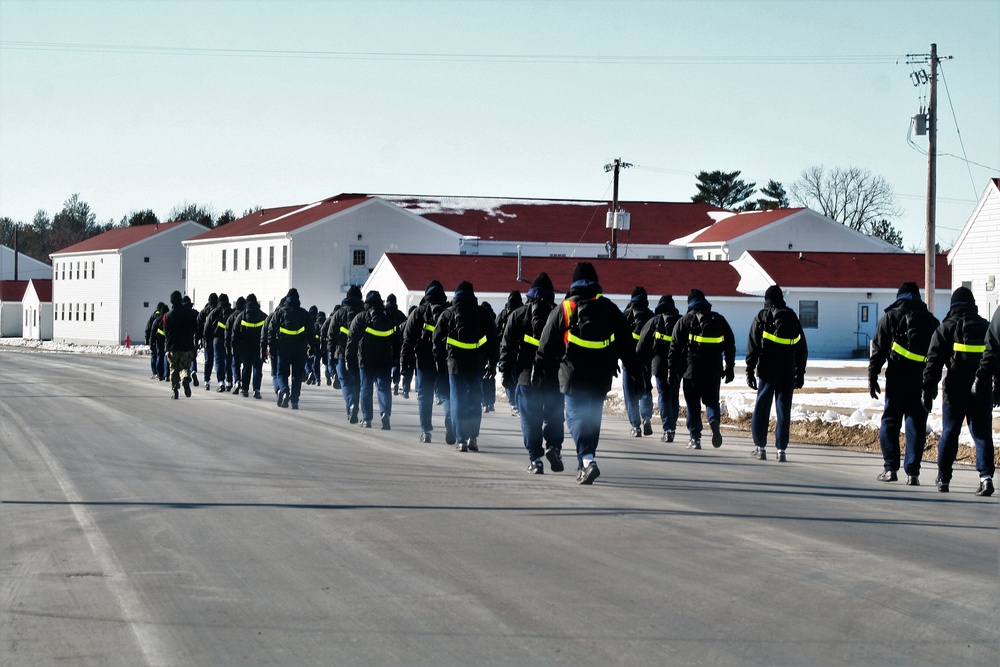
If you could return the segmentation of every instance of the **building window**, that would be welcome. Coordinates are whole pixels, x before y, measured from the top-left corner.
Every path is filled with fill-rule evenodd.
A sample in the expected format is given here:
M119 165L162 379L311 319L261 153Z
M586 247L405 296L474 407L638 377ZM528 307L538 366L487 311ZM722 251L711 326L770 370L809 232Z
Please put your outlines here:
M352 253L352 266L367 266L366 257L366 249L354 249Z
M150 262L150 258L148 257L144 257L144 263L148 263Z
M552 253L547 256L557 258L563 257L566 257L566 253Z
M288 245L283 245L282 248L282 268L287 270L288 262Z
M248 271L250 270L250 249L248 246L245 250L245 270Z
M238 249L233 247L233 272L238 271L239 258L238 255Z
M262 268L262 247L258 246L257 251L257 269L259 272Z
M269 269L272 270L275 268L275 250L274 246L269 246Z
M972 285L973 285L972 281L962 281L962 286L970 290L972 289Z
M803 329L818 329L818 301L814 300L799 300L799 311L798 315Z
M90 321L93 322L95 318L95 304L91 302L90 315Z
M144 309L149 308L149 302L143 302L143 307Z
M666 257L663 255L649 255L647 259L662 260Z
M226 258L227 254L227 253L226 249L223 249L222 252L222 267L221 267L223 272L226 272L227 268Z
M96 275L96 262L91 261L91 279L94 279Z
M76 262L76 279L80 280L80 262Z
M80 320L80 304L76 302L75 307L76 305L75 312L75 320L78 321Z

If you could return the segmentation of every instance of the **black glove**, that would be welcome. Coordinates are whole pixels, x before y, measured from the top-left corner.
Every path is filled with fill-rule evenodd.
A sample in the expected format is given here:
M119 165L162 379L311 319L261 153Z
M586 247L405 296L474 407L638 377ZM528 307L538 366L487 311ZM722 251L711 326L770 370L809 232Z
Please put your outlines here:
M338 374L334 374L333 377L333 381L332 385L334 389L341 389L342 387L339 376Z
M393 371L392 376L392 383L398 385L400 381L401 377L401 374L398 368L397 368Z
M533 366L530 379L532 387L538 388L542 386L543 380L543 374L538 366Z
M728 366L725 371L725 383L728 384L734 380L735 376L735 371L733 366Z
M752 370L748 370L746 376L746 382L748 387L754 390L758 390L758 387L755 375Z
M683 376L682 373L675 371L670 371L667 380L670 387L674 389L678 389L681 385Z
M795 389L799 389L803 388L804 384L804 374L797 374L795 382Z
M869 377L869 391L871 399L878 399L880 395L881 391L878 381L877 377Z
M932 408L934 400L937 395L937 385L932 386L926 386L923 390L923 406L929 413Z
M651 394L653 387L652 376L643 373L643 394Z

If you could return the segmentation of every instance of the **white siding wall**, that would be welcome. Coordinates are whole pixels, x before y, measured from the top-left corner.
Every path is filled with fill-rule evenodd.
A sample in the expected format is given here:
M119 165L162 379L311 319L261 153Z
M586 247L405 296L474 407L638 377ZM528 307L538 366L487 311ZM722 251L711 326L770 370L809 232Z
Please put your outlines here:
M997 307L1000 277L1000 193L993 187L974 219L969 221L970 228L952 260L952 290L965 283L970 283L980 314L989 319ZM993 289L987 288L992 278Z
M57 342L73 342L83 344L119 344L124 337L119 338L120 325L121 259L116 251L107 251L99 253L57 256L53 258L53 340Z
M32 283L29 285L22 302L23 310L23 329L22 336L27 339L40 340L50 340L52 335L52 303L41 303Z
M227 294L233 304L238 297L254 293L262 307L267 313L287 291L290 285L291 243L283 234L276 236L259 236L240 239L223 239L212 243L194 244L187 247L187 292L198 310L207 300L210 293ZM283 255L288 252L288 267L283 269ZM246 270L246 258L249 249L250 269ZM261 256L260 270L257 263L258 248ZM272 249L274 254L273 269L270 260ZM238 264L234 268L234 255L239 259ZM225 252L225 270L223 270L223 252Z
M175 290L184 291L183 270L184 249L181 242L192 234L193 226L179 226L125 249L122 253L122 269L123 281L121 315L121 326L118 336L119 343L128 335L133 343L143 342L147 321L159 302L169 303L170 293Z
M0 336L5 337L21 337L23 329L22 325L23 315L22 304L19 300L18 302L4 302L0 303Z

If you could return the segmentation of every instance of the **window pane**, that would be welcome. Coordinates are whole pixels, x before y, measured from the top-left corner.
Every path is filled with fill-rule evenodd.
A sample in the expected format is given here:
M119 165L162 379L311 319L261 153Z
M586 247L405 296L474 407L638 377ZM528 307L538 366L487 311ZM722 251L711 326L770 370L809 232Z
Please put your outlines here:
M799 302L799 317L801 325L804 329L818 329L818 301L814 300L804 300Z

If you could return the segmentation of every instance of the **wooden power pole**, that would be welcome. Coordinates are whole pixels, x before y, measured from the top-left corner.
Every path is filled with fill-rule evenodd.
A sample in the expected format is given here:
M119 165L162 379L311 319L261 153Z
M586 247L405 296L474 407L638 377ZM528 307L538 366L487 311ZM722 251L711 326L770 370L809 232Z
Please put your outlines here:
M618 217L619 175L621 168L629 168L633 166L632 164L623 162L620 158L616 158L613 162L604 166L605 172L613 171L613 196L611 216L611 224L612 236L609 251L609 256L612 260L617 258L618 238Z

